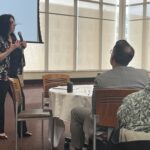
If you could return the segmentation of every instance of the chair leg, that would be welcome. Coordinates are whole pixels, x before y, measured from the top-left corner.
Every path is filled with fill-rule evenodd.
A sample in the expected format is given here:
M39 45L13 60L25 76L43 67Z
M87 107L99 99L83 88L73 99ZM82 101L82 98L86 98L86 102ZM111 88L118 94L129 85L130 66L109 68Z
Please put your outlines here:
M23 142L23 123L24 122L20 121L20 135L21 141L20 150L22 148Z
M96 150L96 115L94 115L93 126L93 150Z
M50 149L53 150L54 146L54 119L55 118L51 117L49 119L49 132L48 130L49 139L48 139L50 143Z
M42 93L42 110L44 107L44 93Z
M15 132L15 136L16 140L15 138L16 142L16 145L15 143L16 150L18 150L18 133L17 135L18 131L17 133L18 129L18 115L17 110L18 112L18 105L16 101L15 110L15 130L16 128Z
M108 128L108 133L107 140L109 140L113 130L113 128Z
M44 120L42 118L41 131L42 143L42 150L44 150L44 137L43 130L44 124Z
M16 150L18 150L18 143L17 139L18 141L17 137L18 139L17 130L18 130L17 125L17 113L16 116L16 122L15 127L16 125L15 129L16 127L15 134L15 139L16 137L15 141L16 139L16 145L15 143L16 147Z

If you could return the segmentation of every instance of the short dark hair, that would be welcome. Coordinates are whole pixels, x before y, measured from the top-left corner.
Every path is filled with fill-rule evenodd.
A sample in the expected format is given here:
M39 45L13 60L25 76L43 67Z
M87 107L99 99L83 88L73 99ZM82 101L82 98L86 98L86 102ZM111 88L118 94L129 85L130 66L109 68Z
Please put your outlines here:
M134 55L134 50L132 46L125 40L121 40L117 41L113 49L113 58L115 59L116 63L118 63L120 65L127 66L132 59Z
M0 16L0 34L2 37L7 39L9 37L7 37L10 30L10 18L13 18L15 20L13 16L14 15L8 14L4 14Z

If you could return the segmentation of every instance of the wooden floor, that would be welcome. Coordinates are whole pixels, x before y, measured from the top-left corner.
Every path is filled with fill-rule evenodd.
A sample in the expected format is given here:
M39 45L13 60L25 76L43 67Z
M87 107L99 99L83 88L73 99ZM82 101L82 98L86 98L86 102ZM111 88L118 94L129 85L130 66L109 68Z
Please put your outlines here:
M27 121L28 130L32 132L33 134L32 136L27 138L23 138L22 145L20 139L19 141L19 148L21 144L21 150L50 150L49 145L47 133L48 129L48 123L45 119L44 124L44 147L42 148L41 128L41 127L41 120L29 120L31 121ZM2 141L4 140L0 140L0 150L15 150L15 119L14 115L13 104L12 100L8 94L6 99L5 106L5 131L8 136L8 140ZM37 108L41 106L42 85L34 85L32 86L26 86L24 90L26 99L26 109L35 108ZM58 149L61 150L63 150L63 137L62 140L60 144Z

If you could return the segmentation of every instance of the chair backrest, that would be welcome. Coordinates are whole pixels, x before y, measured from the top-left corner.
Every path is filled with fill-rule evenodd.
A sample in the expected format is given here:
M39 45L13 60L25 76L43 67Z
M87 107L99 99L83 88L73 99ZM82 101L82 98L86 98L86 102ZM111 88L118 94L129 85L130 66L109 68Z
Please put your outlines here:
M13 98L15 101L16 102L21 103L22 101L22 97L21 86L19 80L20 79L13 78L9 78L10 84L11 89Z
M42 76L43 82L44 97L48 97L48 90L53 87L67 85L67 84L70 80L70 79L69 75L65 74L46 74Z
M106 88L108 89L96 89L95 93L96 103L96 115L98 115L98 123L96 124L103 126L112 127L116 127L118 123L117 116L117 111L122 102L123 98L132 93L138 91L137 89L110 89Z

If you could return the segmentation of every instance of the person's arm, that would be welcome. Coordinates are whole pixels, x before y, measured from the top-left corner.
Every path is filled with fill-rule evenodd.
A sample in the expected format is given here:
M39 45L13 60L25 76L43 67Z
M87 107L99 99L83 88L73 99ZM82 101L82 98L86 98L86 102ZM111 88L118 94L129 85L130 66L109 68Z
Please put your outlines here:
M130 103L131 101L130 102L130 97L128 96L124 98L123 101L123 102L119 108L117 112L118 122L120 127L125 127L127 125L128 121L128 117L130 117L130 115L132 107L132 103Z
M18 41L16 41L15 44L11 44L9 48L7 48L4 52L0 52L0 61L4 60L10 53L18 47L20 46L20 42Z

